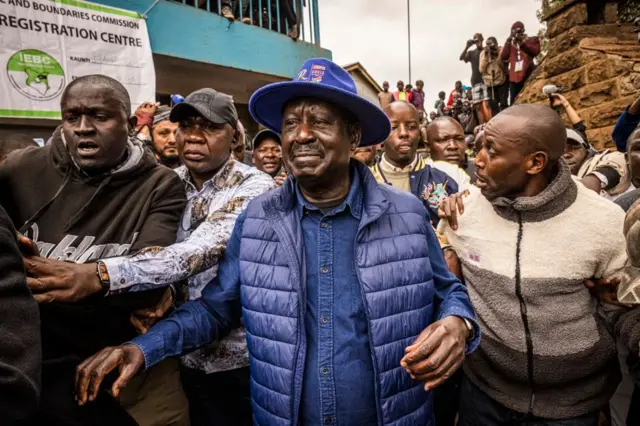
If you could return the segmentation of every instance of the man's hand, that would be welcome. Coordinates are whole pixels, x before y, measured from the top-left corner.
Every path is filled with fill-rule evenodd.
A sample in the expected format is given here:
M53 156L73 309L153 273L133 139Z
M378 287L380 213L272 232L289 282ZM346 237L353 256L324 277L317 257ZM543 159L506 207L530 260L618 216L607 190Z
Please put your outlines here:
M466 43L466 47L469 48L475 44L475 41L473 40L468 40Z
M599 194L601 193L602 187L600 179L595 175L591 174L589 174L581 179L581 183L587 188Z
M463 274L460 260L456 252L451 248L447 248L449 249L444 250L444 256L447 267L458 279L463 280Z
M562 106L563 108L567 108L568 105L569 107L569 103L563 95L556 93L551 95L550 95L552 102L552 107L558 107Z
M425 390L431 390L443 384L447 379L453 375L462 364L465 358L465 345L469 333L463 319L455 316L448 316L434 323L428 327L421 333L413 344L405 349L406 354L401 361L401 365L414 380L425 382Z
M139 334L144 334L159 320L160 320L173 305L174 301L173 293L171 288L167 288L164 293L161 299L154 307L141 309L133 312L130 317L130 321Z
M39 250L37 245L34 241L20 233L17 233L17 240L19 248L23 256L40 256Z
M136 345L128 344L117 347L107 347L93 356L87 359L76 368L75 383L76 400L79 406L85 405L87 401L94 401L97 397L101 385L105 377L117 367L119 371L119 376L112 386L112 394L114 398L118 397L121 391L142 368L145 362L143 353Z
M278 186L282 186L285 181L287 177L287 174L285 170L283 169L274 179L276 183Z
M621 277L616 277L611 279L598 279L594 278L584 281L584 285L588 288L592 295L599 300L604 303L621 306L625 306L618 301L617 292L618 287L621 282Z
M462 192L452 195L440 203L438 211L438 217L441 219L446 219L450 226L454 231L458 229L457 218L458 211L461 216L464 212L464 208L463 197L468 196L470 191L466 190Z
M137 121L137 128L138 130L144 126L151 126L153 122L153 117L157 109L161 104L157 102L144 102L136 108L135 114Z
M85 264L79 264L33 256L23 258L24 263L27 274L27 283L38 303L65 302L77 302L102 291L102 286L97 276L97 267L95 263Z

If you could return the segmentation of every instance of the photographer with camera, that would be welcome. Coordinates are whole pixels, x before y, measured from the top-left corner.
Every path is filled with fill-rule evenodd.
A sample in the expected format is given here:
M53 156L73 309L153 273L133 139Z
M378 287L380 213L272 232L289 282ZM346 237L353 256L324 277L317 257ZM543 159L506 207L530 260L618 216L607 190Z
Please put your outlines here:
M481 51L483 51L483 44L484 40L482 34L476 33L473 38L467 41L466 46L459 59L467 63L471 63L471 67L472 103L480 124L483 124L492 118L487 106L487 102L490 98L488 92L487 87L484 83L482 74L479 68ZM469 50L472 46L476 46L474 50Z
M560 113L564 111L572 124L572 128L567 128L567 140L563 157L573 175L581 179L583 185L608 199L613 200L634 188L631 184L629 170L623 153L605 150L598 152L587 141L585 124L578 114L565 97L558 93L558 88L554 86L545 86L542 91L549 96L551 107Z
M509 85L507 79L507 72L504 61L500 57L500 48L495 37L489 37L485 47L480 56L479 70L482 74L484 82L488 89L493 115L508 107L508 103Z
M529 38L526 34L524 24L519 21L512 25L511 32L501 52L501 60L509 62L510 103L510 106L514 104L515 100L522 89L527 79L533 70L534 66L533 59L540 54L540 42L537 36Z

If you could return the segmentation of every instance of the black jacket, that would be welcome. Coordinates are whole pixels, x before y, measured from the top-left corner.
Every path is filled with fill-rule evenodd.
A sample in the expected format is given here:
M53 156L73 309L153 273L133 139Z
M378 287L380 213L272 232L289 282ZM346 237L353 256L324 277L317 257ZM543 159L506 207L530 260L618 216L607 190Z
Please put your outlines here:
M11 425L23 424L36 410L40 394L41 349L40 340L40 323L37 305L26 285L25 273L21 256L16 241L16 232L4 209L0 205L0 374L0 416L2 424Z
M151 246L166 246L175 242L179 221L186 203L184 186L175 172L157 163L152 153L135 140L130 140L128 160L116 170L98 177L87 177L72 161L58 129L54 133L51 144L43 148L26 149L11 154L0 167L0 204L4 206L16 227L36 242L43 257L82 263L130 253ZM55 393L63 393L58 388L61 379L71 387L75 366L104 347L118 345L135 337L136 333L129 321L131 311L155 304L164 290L105 297L98 295L75 304L55 303L40 306L43 354L43 405L46 404L48 389L56 389ZM73 396L69 388L69 400ZM55 382L57 387L48 386Z

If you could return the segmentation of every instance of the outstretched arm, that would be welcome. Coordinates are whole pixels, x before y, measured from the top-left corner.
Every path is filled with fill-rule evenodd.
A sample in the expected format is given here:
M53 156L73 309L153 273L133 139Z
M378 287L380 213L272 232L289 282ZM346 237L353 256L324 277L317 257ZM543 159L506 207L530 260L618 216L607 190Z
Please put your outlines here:
M80 405L96 398L102 382L111 371L118 369L120 375L111 387L115 398L119 393L140 370L151 367L166 358L189 352L212 341L219 340L240 323L240 278L239 263L240 241L244 219L244 212L238 219L219 268L217 277L204 288L200 299L188 302L179 308L168 318L159 322L146 333L137 337L123 346L106 348L82 363L76 370L76 395Z

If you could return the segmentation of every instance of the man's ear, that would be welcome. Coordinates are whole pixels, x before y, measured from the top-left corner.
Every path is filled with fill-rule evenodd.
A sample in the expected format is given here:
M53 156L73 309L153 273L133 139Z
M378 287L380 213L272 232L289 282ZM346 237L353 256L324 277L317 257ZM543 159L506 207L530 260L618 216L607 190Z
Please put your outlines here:
M528 174L533 175L539 174L541 172L546 168L549 162L549 158L546 152L539 151L534 153L530 155L530 162L529 167L527 171Z
M350 141L351 151L355 150L360 145L362 137L362 129L360 124L359 123L357 124L353 124L350 130L350 134L351 136Z
M239 136L239 131L238 129L234 130L234 131L230 147L230 151L231 151L235 150L238 146L238 143L240 139Z

